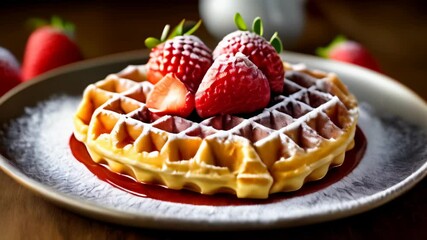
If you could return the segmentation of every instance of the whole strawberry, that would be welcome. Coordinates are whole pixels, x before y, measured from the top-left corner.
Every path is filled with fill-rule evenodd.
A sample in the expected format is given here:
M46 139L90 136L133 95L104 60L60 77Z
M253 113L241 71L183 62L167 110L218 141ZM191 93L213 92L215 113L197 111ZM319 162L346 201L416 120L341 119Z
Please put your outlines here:
M345 62L361 66L378 72L383 72L380 68L378 63L372 55L366 48L356 41L352 41L348 40L343 36L338 36L326 47L322 48L318 48L316 51L319 56L329 59Z
M248 31L245 23L238 12L235 16L235 22L239 30L238 30L227 35L221 40L213 52L214 59L223 54L234 54L240 52L247 56L266 76L270 85L271 92L279 94L283 91L284 83L284 67L281 58L278 53L280 53L282 49L282 45L280 40L278 37L277 32L274 34L269 42L262 36L263 32L263 28L261 18L258 17L254 19L252 27L253 31Z
M4 48L0 47L0 96L1 96L8 91L20 83L21 83L21 78L20 67L18 62L11 52Z
M146 66L147 66L147 80L154 84L158 82L159 80L163 78L164 75L161 70L161 67L163 67L163 48L164 44L158 44L158 45L152 48L149 55L149 59Z
M191 34L196 31L200 24L200 20L192 29L182 34L184 21L182 21L168 37L166 36L168 31L169 25L166 26L161 39L159 40L152 38L147 39L146 42L147 47L152 48L147 66L147 77L150 82L155 83L164 77L167 73L172 73L183 82L190 92L195 93L204 75L213 62L211 50L197 37Z
M270 99L270 90L268 80L261 70L244 55L238 51L235 55L231 54L224 54L217 57L214 62L205 75L200 85L195 97L195 102L196 110L200 117L204 118L219 114L229 114L250 113L266 107Z
M63 65L79 61L83 59L81 52L79 48L72 38L73 26L69 23L64 22L58 18L54 17L51 24L40 27L31 33L27 42L23 60L22 72L24 81L29 80L45 72Z

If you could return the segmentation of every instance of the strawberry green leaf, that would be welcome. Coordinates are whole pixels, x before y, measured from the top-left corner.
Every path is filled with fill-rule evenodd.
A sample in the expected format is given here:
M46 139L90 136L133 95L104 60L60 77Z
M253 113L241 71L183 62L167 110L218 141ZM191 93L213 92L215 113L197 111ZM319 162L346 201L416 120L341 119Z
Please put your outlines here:
M275 32L271 38L270 40L270 44L275 48L276 52L281 53L283 49L283 46L281 41L279 37L277 32Z
M31 18L27 21L27 25L32 29L40 28L40 27L44 26L49 25L49 22L44 19L36 18Z
M70 38L74 39L75 27L75 25L74 24L70 22L65 22L64 20L63 25L63 30Z
M197 30L200 26L202 22L202 20L200 20L195 24L188 30L183 34L186 35L192 35L196 30L197 32Z
M56 28L60 29L67 34L71 36L72 35L73 35L75 28L73 23L66 21L62 19L58 16L57 15L53 15L51 18L51 20L50 25Z
M166 40L171 39L177 36L190 35L192 35L200 26L202 21L200 20L196 23L191 21L186 23L184 18L178 25L174 27L171 33L169 33L170 29L170 25L165 25L164 29L163 30L160 39L152 37L148 37L145 41L145 44L147 48L153 48L161 43L165 42Z
M169 35L167 39L171 39L175 37L176 36L182 36L183 34L183 29L185 21L185 19L183 19L172 31L170 35Z
M263 26L262 19L260 17L256 17L253 22L252 28L253 32L254 32L259 35L262 36L263 34Z
M45 26L50 26L58 29L71 38L73 38L75 27L71 22L66 21L62 19L58 16L54 15L53 17L52 15L50 22L44 19L36 18L32 18L28 20L28 24L31 28L32 29L36 29Z
M147 37L149 38L145 39L145 43L146 47L150 49L155 47L162 42L158 39L153 37Z
M58 16L55 15L51 17L51 25L54 27L61 28L63 27L63 23L62 19Z
M320 47L316 49L316 54L321 57L326 58L330 57L329 56L329 52L334 48L340 44L346 41L347 41L347 39L346 37L342 35L337 35L339 36L335 37L329 45L325 47Z
M328 47L317 47L315 51L317 56L324 58L328 58L328 55L329 51Z
M169 32L170 28L170 25L165 25L164 30L163 28L162 34L160 40L160 42L164 42L167 38L167 36Z
M244 21L244 20L240 14L241 13L236 13L234 17L234 21L236 25L239 30L245 31L247 30L247 26L245 22Z

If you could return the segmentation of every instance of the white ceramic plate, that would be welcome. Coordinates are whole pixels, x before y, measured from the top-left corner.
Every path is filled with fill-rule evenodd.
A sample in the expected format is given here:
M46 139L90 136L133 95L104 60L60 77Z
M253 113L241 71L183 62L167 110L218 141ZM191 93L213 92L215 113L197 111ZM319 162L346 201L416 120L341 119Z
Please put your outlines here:
M93 218L126 225L170 229L202 230L229 229L256 229L295 226L341 218L363 212L388 202L411 188L427 174L427 104L407 88L387 77L355 66L288 52L284 56L285 60L295 63L304 63L312 68L336 72L356 95L361 105L360 127L367 137L368 144L366 152L361 162L351 173L332 185L312 193L272 203L254 205L232 206L200 206L162 201L134 196L110 185L96 177L72 156L67 142L72 132L72 118L83 90L89 83L98 81L110 73L117 72L130 64L141 64L146 60L147 52L137 51L78 63L52 71L31 82L20 85L0 99L0 167L6 173L24 186L57 204L71 210Z

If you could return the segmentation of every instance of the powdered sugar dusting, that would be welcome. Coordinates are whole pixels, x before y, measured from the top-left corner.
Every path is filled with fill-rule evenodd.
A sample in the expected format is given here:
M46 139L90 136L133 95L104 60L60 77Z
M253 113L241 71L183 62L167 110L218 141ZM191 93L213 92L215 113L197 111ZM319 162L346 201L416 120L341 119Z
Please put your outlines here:
M264 225L279 221L288 221L314 218L325 214L336 213L365 203L376 194L390 194L385 191L404 180L418 169L425 168L427 156L427 136L426 131L399 118L391 116L380 116L367 104L361 104L360 111L359 125L368 139L368 148L366 154L357 168L342 180L322 190L303 196L289 199L274 203L259 205L214 207L210 206L197 206L173 203L138 197L118 189L100 180L72 156L68 143L73 130L72 118L81 97L61 95L52 97L26 110L24 114L2 126L0 132L0 152L24 174L63 195L73 197L100 207L136 216L151 217L157 221L170 220L217 225L223 223L246 223L245 227Z

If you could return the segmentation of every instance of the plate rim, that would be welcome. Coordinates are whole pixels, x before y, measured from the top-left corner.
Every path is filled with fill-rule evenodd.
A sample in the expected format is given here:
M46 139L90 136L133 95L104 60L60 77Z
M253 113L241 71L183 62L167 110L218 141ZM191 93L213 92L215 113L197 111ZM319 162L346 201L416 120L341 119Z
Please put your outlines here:
M348 201L339 210L335 210L333 214L326 214L321 211L291 219L284 218L265 223L250 221L223 221L217 222L182 219L177 219L170 217L131 213L113 208L99 205L83 199L68 195L41 183L27 176L10 162L6 157L0 154L0 169L7 175L32 192L62 207L85 216L106 222L135 227L146 227L156 229L187 230L236 230L259 229L268 229L282 227L291 227L305 225L334 220L355 215L378 207L405 193L427 176L427 160L422 166L411 173L407 178L384 190L363 198L363 202L357 201L357 207L353 207L355 200ZM65 73L81 70L110 63L118 63L124 61L141 60L149 52L145 49L113 54L82 61L64 66L45 73L30 81L24 82L0 97L0 106L19 92L51 77ZM332 68L338 67L374 75L394 84L401 88L413 97L427 113L427 102L408 87L396 80L382 74L351 64L328 60L305 54L290 52L286 52L285 59L289 57L293 61L302 62L308 64L325 64Z

